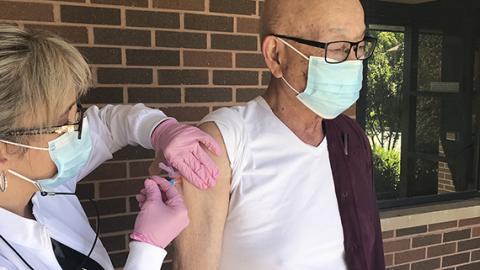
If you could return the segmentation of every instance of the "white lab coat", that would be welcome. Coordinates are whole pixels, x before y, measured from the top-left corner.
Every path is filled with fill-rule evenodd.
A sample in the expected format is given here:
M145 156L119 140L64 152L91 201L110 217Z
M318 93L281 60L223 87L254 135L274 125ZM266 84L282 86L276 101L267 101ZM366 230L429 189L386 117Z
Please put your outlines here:
M34 220L23 218L0 207L0 233L22 256L35 270L52 269L61 269L54 255L51 242L52 238L84 254L88 254L95 239L95 234L79 201L76 196L51 196L43 197L37 193L32 197ZM113 153L128 145L139 145L148 149L152 149L150 137L155 127L161 122L167 118L161 111L148 108L141 104L135 106L123 105L114 106L109 105L101 109L95 106L88 109L86 114L90 128L93 148L89 160L78 176L58 188L57 192L75 192L77 183L105 161L111 159ZM130 252L125 269L140 269L145 270L152 269L159 270L166 255L166 250L144 243L138 242L130 242ZM0 240L0 269L27 269L27 267L21 260L4 242ZM98 241L91 257L105 269L114 269L102 242Z

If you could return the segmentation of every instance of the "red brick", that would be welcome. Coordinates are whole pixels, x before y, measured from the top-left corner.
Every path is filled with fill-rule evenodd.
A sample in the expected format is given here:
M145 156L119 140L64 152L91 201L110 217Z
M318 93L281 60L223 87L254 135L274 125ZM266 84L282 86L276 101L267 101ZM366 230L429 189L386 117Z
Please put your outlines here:
M426 226L409 227L411 228L398 229L396 232L397 237L406 236L408 235L419 234L427 232L427 226L425 225Z
M428 258L446 255L448 254L452 254L456 252L456 244L454 243L447 243L449 244L445 244L429 247L428 248L427 255L428 253Z
M435 258L437 259L434 259L418 262L412 264L411 269L412 270L431 270L436 269L440 267L440 258Z
M217 70L213 72L213 83L216 85L254 85L258 84L258 72L246 71L233 71L227 70L223 71L221 70Z
M386 240L385 239L393 238L395 235L395 231L385 231L387 232L382 232L382 239Z
M75 6L69 6L61 5L61 21L64 22L76 23L91 24L117 25L120 25L121 21L119 9L102 8L98 8Z
M91 0L92 3L100 4L113 5L117 5L135 7L148 7L148 0Z
M210 0L210 5L209 9L211 12L228 13L241 14L248 15L252 15L256 13L256 5L255 1L247 0L237 0L233 1L217 0Z
M169 28L178 29L180 26L180 17L178 13L154 12L146 11L130 10L126 10L126 26L143 27L165 28Z
M145 178L139 179L132 179L117 181L104 182L100 183L99 189L100 193L100 197L105 198L103 197L132 196L138 194L143 187L143 185Z
M181 92L180 88L146 88L130 87L128 90L128 102L131 103L181 103Z
M83 0L49 0L52 1L65 2L80 3L84 3L87 1Z
M132 66L178 66L180 63L180 55L179 51L167 50L148 50L126 49L126 60L127 65Z
M235 35L215 34L211 34L211 45L213 49L237 50L253 51L257 51L258 47L257 40L257 36L245 36Z
M262 95L265 93L266 89L264 88L238 88L236 92L236 101L239 102L246 102L251 100L258 96Z
M117 87L97 87L89 90L88 94L81 98L82 103L87 104L106 104L119 103L123 103L123 88Z
M237 20L237 32L242 33L247 33L256 34L260 33L260 21L259 19L251 18L238 17Z
M199 51L184 51L183 56L184 66L193 67L232 67L232 53L228 52L221 52Z
M410 250L398 253L395 253L394 258L395 265L396 264L401 264L409 262L416 261L423 259L425 259L425 252L426 252L425 248L422 249Z
M110 258L115 269L116 268L122 268L126 263L127 258L129 253L125 251L121 252L108 254L110 255Z
M141 46L145 46L149 47L151 44L151 35L150 31L141 30L125 29L94 28L94 40L96 44L111 45L118 45Z
M121 64L122 59L121 58L121 49L119 48L92 47L91 47L77 47L82 54L87 60L89 64Z
M464 230L448 232L444 233L443 242L445 242L456 241L465 239L470 238L471 234L471 229L466 229Z
M136 217L136 215L123 215L125 216L109 217L102 217L101 222L101 233L108 233L121 231L132 230Z
M393 254L386 254L384 260L385 260L385 264L386 266L390 266L393 265L393 258L394 260Z
M89 199L94 198L95 194L94 184L92 183L88 183L81 181L76 187L76 195L77 195L79 199Z
M471 257L471 261L475 261L480 260L480 250L474 250L476 251L472 251Z
M136 146L127 146L122 149L118 151L113 154L113 160L118 161L136 159L152 159L155 157L155 153L153 150L147 149L142 148L144 147Z
M179 32L161 31L156 31L156 47L165 47L186 48L190 48L205 49L207 45L207 38L206 34L200 33Z
M262 71L261 80L261 84L266 86L267 85L268 85L271 79L272 75L270 71L264 71L263 73Z
M129 68L99 68L97 71L98 83L105 84L151 84L153 79L152 78L152 69L145 69L137 68L139 69Z
M126 177L126 164L124 163L104 163L87 176L84 180L89 181L96 180L117 179Z
M185 14L184 20L185 24L185 29L199 30L214 31L233 32L233 17L219 16L206 15L192 14Z
M480 262L474 262L476 263L472 263L460 266L457 267L456 270L476 270L480 269Z
M451 228L457 227L457 221L449 221L451 222L447 222L432 224L428 225L428 230L431 231L443 230Z
M185 101L188 102L228 102L232 101L232 88L187 88L185 94Z
M38 21L53 21L53 5L49 4L32 3L15 1L0 1L0 19L13 20Z
M121 234L123 235L107 236L102 236L101 239L102 244L104 245L108 252L117 251L126 249L126 243L127 243L126 239L126 235Z
M464 219L459 221L459 227L467 226L476 225L480 224L480 217L475 217L477 218Z
M403 265L395 266L387 268L387 270L410 270L410 266L409 264L405 264Z
M416 237L415 236L412 240L412 247L415 248L419 247L432 245L434 244L438 244L442 242L442 235L440 234L436 234L432 235L428 235Z
M67 41L73 43L88 43L88 32L86 27L69 26L47 25L30 24L26 24L24 28L30 29L34 29L48 31L54 33L58 35Z
M158 8L172 9L189 10L205 10L205 1L203 0L153 0L153 7Z
M401 251L406 250L410 248L410 239L402 239L400 240L385 241L384 244L384 252L387 253Z
M476 227L472 228L472 237L476 237L480 236L480 227Z
M96 200L99 215L107 215L120 214L126 212L126 199L124 198L115 198L113 199L106 199ZM88 217L95 217L96 215L95 207L90 201L86 201L81 203Z
M129 166L130 170L130 177L148 177L149 175L149 170L148 172L149 167L152 162L151 160L149 161L144 161L130 162Z
M463 251L467 250L476 249L480 248L480 238L473 238L475 239L466 240L458 242L458 251Z
M260 53L253 54L249 53L237 53L236 56L236 67L243 68L266 68L266 66L263 55Z
M465 253L457 254L449 256L446 256L442 258L442 267L446 267L460 264L465 263L470 261L470 253L468 252Z
M139 212L140 210L140 208L138 202L135 197L130 197L129 200L130 208L130 212Z
M158 70L158 80L160 85L197 85L208 84L208 70Z
M169 107L167 108L161 108L167 115L175 118L180 121L184 121L193 122L199 121L210 112L208 107Z

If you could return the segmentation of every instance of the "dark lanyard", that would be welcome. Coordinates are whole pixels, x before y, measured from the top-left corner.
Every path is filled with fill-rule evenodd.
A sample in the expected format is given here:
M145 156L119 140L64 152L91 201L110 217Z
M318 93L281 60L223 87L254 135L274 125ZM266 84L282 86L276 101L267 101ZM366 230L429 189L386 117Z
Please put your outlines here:
M94 200L90 199L89 200L89 201L94 207L96 214L97 218L96 231L95 230L96 235L95 239L91 248L89 252L85 257L81 264L75 269L78 270L82 269L86 264L90 258L91 254L92 254L97 242L99 237L100 225L100 218L99 214L98 207ZM1 235L0 234L0 239L4 241L11 250L15 251L14 252L30 270L35 270L8 241ZM44 192L40 192L41 196L45 196L66 195L71 195L76 196L76 194L74 193L68 193Z

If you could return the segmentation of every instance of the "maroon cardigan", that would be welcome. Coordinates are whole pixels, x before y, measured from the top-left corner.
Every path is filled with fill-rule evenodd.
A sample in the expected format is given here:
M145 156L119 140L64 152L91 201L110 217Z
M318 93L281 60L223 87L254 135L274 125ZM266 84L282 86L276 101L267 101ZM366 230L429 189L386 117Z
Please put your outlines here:
M358 123L346 116L342 115L333 120L324 120L324 128L328 142L328 148L336 193L343 229L347 265L349 270L385 270L382 236L373 179L372 153L369 142L364 132Z

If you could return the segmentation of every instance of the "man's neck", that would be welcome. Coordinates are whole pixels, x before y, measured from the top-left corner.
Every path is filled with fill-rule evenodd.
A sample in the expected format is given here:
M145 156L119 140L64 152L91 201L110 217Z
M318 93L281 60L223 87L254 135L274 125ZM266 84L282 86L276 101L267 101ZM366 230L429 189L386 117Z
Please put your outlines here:
M266 93L262 95L271 108L273 112L297 137L305 143L310 145L317 146L323 141L324 135L322 124L322 118L317 115L300 102L295 96L295 93L286 86L281 80L273 79L270 83Z

